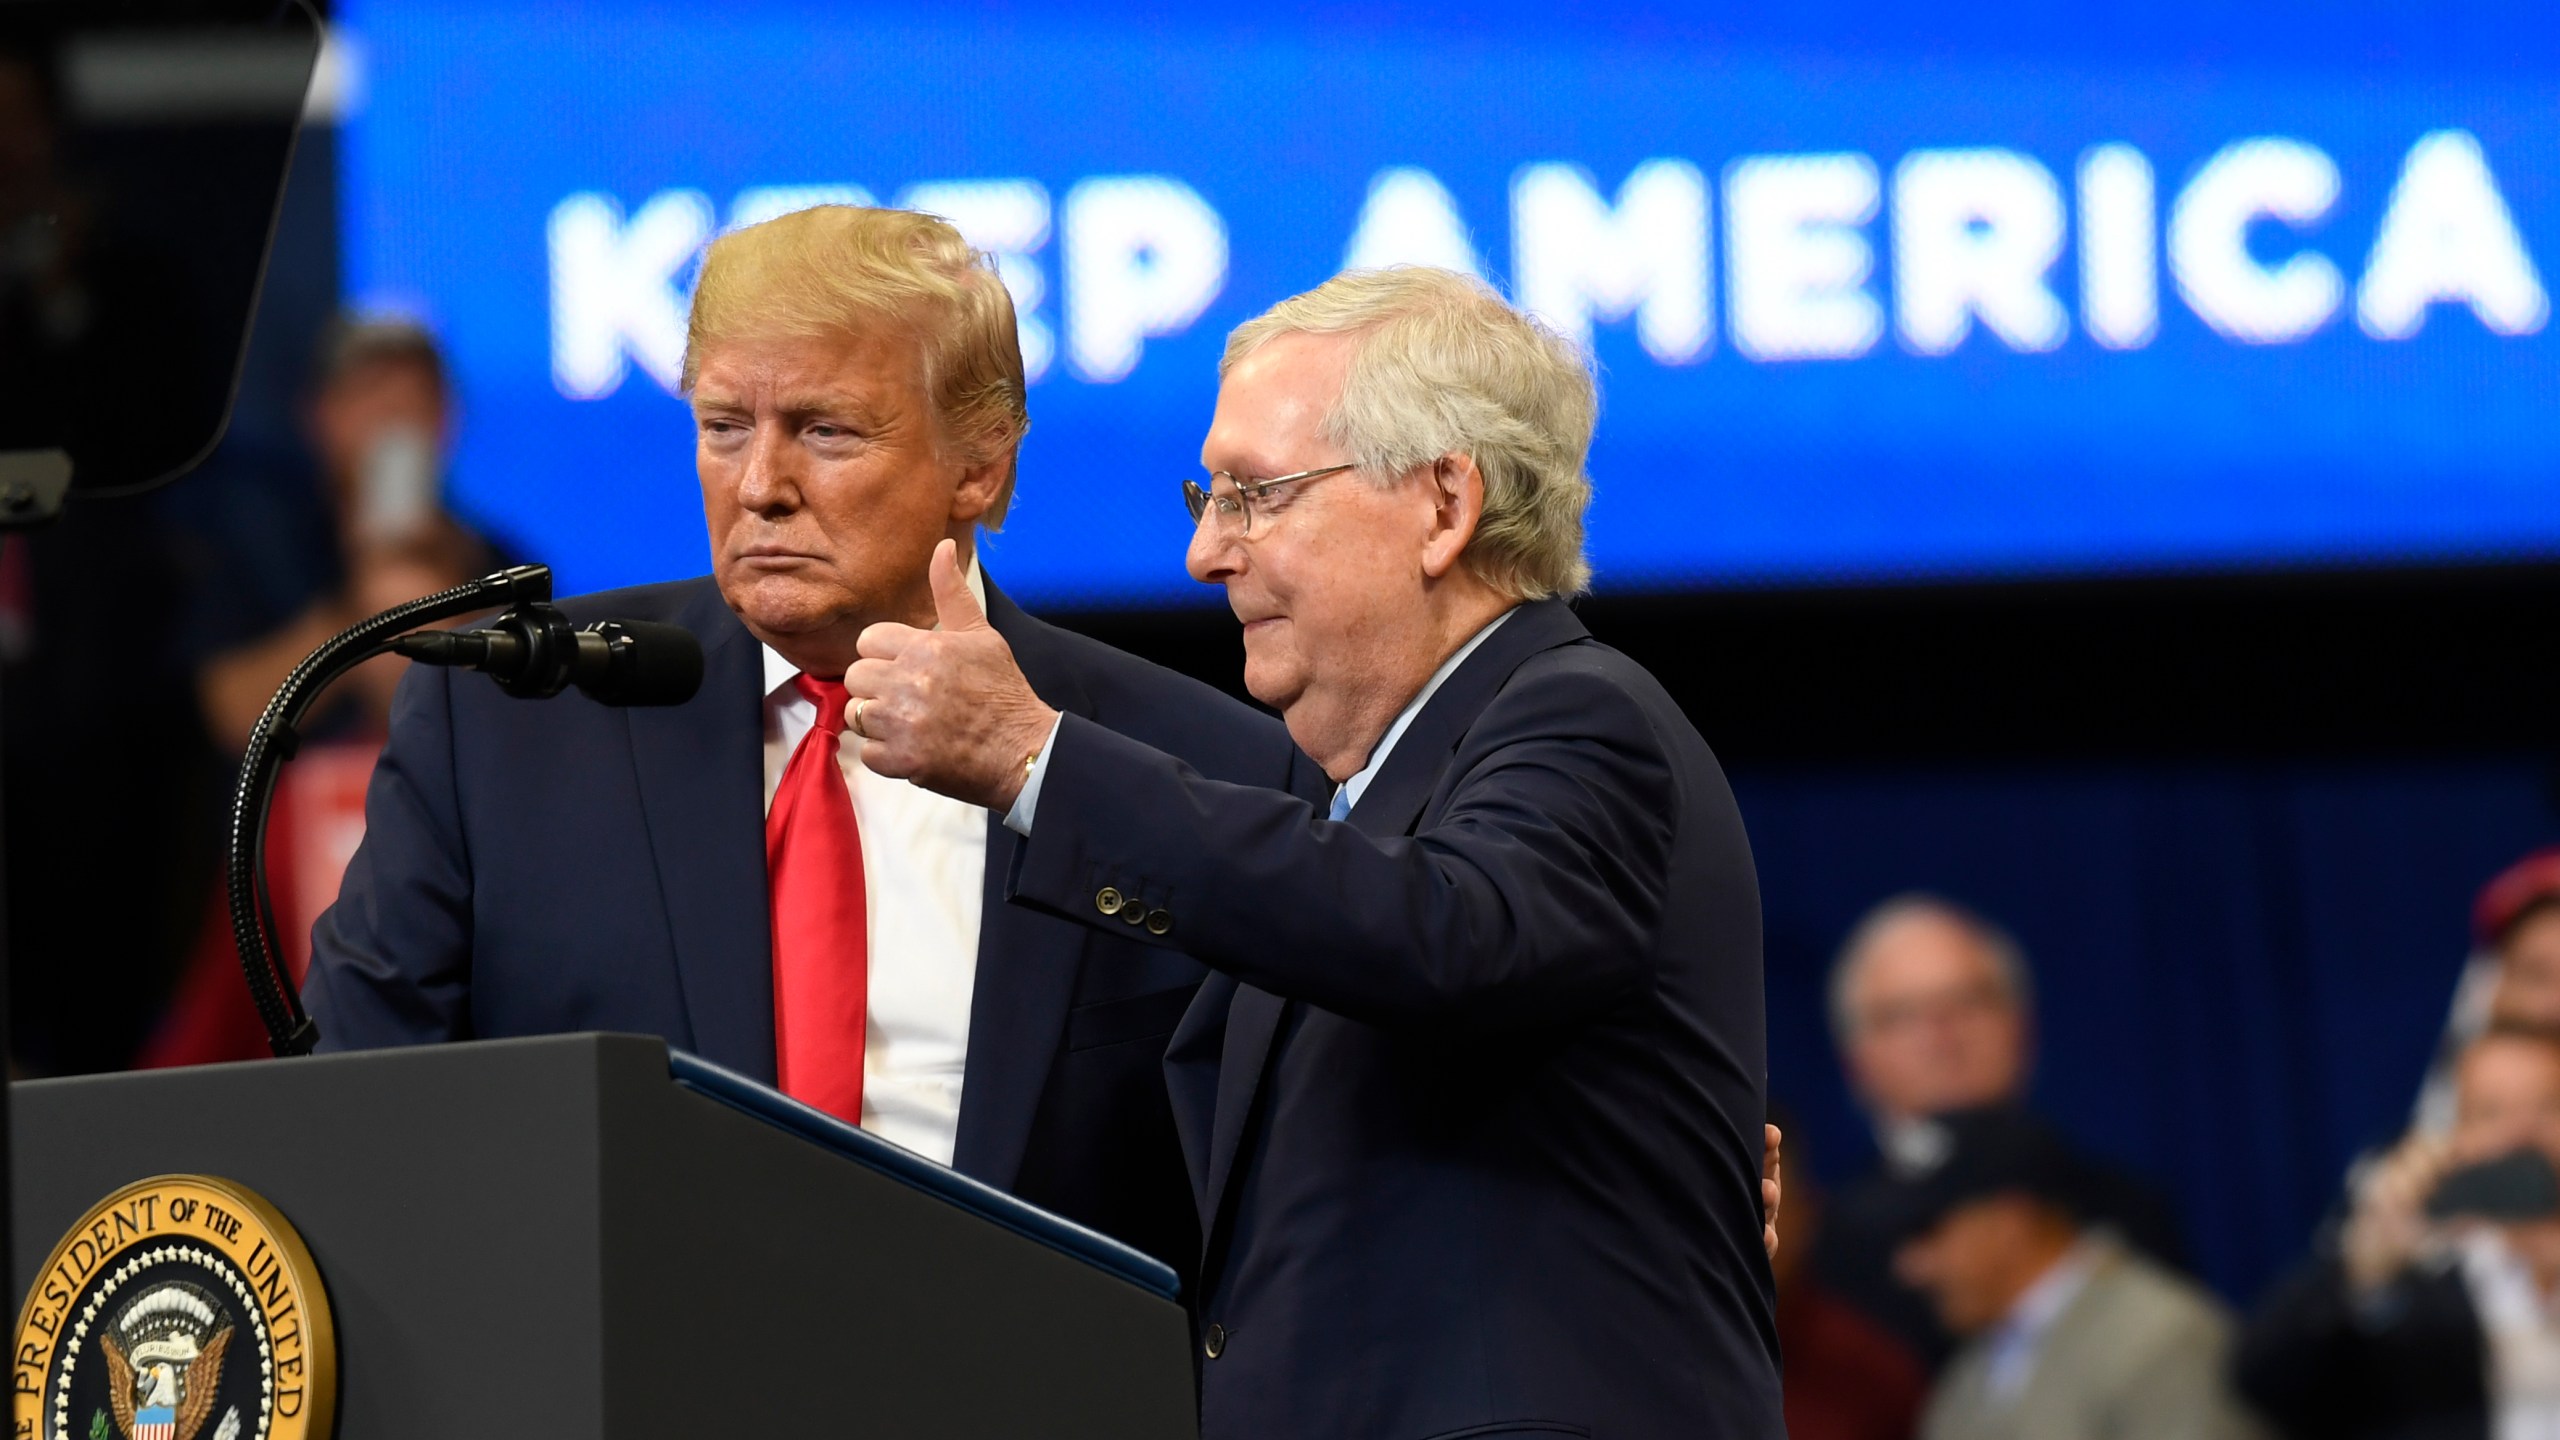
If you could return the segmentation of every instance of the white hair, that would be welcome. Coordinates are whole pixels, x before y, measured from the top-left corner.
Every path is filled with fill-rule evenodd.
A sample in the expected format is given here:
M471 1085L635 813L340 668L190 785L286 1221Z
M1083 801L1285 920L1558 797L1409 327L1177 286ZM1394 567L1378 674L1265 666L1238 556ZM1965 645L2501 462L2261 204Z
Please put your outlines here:
M1321 432L1381 484L1450 455L1468 455L1484 479L1483 508L1463 561L1485 583L1515 600L1577 595L1589 587L1590 569L1582 548L1591 484L1584 468L1596 416L1597 392L1586 358L1570 341L1508 305L1482 280L1426 266L1344 272L1310 292L1283 301L1231 333L1220 365L1221 377L1263 344L1288 333L1358 335L1342 395L1324 421Z
M2022 947L2006 929L1967 907L1926 892L1913 891L1893 896L1874 907L1853 927L1838 953L1828 981L1828 1009L1835 1041L1844 1047L1855 1038L1858 1018L1853 1012L1853 990L1873 943L1889 930L1910 919L1931 918L1951 924L1971 938L1992 963L2003 997L2021 1011L2033 1003L2032 979Z

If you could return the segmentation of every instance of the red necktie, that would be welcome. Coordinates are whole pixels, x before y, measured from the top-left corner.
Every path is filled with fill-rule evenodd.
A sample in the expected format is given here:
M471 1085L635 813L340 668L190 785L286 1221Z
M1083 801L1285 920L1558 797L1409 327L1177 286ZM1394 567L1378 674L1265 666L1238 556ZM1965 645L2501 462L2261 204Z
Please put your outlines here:
M860 1124L867 1000L867 923L863 860L854 810L838 757L839 739L846 727L847 691L842 684L801 674L793 682L816 707L816 722L787 762L768 813L766 841L770 892L778 1081L783 1092L856 1125Z

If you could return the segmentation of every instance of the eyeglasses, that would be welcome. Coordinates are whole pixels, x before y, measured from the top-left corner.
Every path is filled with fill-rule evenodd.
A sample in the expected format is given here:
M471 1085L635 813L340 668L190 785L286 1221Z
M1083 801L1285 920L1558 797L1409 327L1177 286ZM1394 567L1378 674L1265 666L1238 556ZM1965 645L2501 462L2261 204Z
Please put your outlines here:
M1183 483L1184 502L1195 526L1212 517L1220 535L1239 534L1249 538L1254 534L1257 516L1264 498L1279 487L1299 482L1311 481L1358 467L1354 462L1312 469L1259 481L1243 482L1226 472L1213 472L1205 489L1198 481L1186 479Z
M1923 1025L1967 1021L1998 1013L2015 1005L2010 992L1998 981L1986 978L1975 982L1897 998L1876 1005L1858 1019L1857 1028L1864 1033L1909 1033Z

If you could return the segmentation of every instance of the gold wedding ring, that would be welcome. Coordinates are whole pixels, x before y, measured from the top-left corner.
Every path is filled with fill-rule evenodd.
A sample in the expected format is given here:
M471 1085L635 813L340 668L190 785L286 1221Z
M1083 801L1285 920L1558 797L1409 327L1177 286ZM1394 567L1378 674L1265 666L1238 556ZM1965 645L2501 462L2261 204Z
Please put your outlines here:
M856 701L850 719L851 728L859 738L870 739L863 725L863 713L869 702L867 697Z

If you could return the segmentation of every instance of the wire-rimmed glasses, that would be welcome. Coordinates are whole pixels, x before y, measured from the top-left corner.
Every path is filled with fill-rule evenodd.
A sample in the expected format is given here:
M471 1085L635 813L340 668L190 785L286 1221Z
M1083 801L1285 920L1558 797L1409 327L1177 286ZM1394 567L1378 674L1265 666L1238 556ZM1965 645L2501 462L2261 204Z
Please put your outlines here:
M1213 472L1208 487L1193 479L1183 481L1184 502L1196 526L1213 518L1220 532L1252 537L1263 498L1281 486L1314 480L1358 467L1355 463L1344 463L1302 471L1258 481L1241 481L1227 472Z

